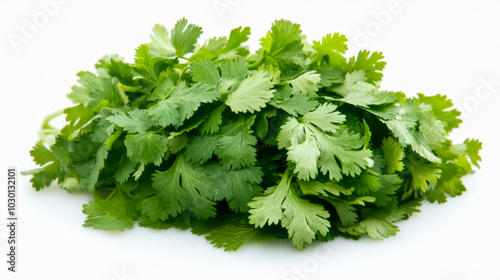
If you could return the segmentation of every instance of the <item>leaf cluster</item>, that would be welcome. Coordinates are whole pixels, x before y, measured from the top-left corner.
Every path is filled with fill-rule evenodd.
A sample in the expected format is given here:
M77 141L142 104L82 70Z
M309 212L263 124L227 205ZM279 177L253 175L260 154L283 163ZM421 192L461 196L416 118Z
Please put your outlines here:
M234 28L228 37L215 37L198 46L202 29L181 18L170 32L160 24L154 27L150 43L140 45L136 50L135 61L129 63L115 55L104 57L96 64L96 72L80 72L78 83L67 96L75 105L64 110L68 124L56 133L52 142L46 137L32 149L31 154L40 168L30 171L33 187L39 190L57 181L61 187L71 192L80 191L92 193L95 199L82 207L87 218L83 226L106 230L129 230L136 224L154 229L191 228L193 233L203 235L216 246L234 251L246 242L288 238L296 248L303 249L315 240L327 241L339 236L356 239L365 234L379 240L394 235L399 230L395 224L416 212L424 199L440 203L466 190L460 178L479 166L481 143L473 138L455 145L446 137L461 123L460 114L445 95L407 97L404 93L380 90L384 62L382 53L363 50L356 57L346 58L347 38L337 33L328 34L321 40L308 44L298 24L278 19L261 41L261 48L252 53L244 44L250 36L250 28Z

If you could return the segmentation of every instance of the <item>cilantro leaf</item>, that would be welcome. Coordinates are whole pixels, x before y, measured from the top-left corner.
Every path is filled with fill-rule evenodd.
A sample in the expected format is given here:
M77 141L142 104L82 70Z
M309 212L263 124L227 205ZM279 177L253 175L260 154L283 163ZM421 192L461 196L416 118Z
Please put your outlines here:
M192 24L188 24L187 20L184 18L177 22L171 32L171 45L175 48L176 52L175 52L178 57L183 57L185 54L190 53L194 50L196 44L199 37L202 33L202 28Z
M264 196L255 198L249 205L251 209L249 210L250 216L249 221L257 227L262 227L267 224L271 225L281 223L282 226L288 230L289 237L292 241L295 248L302 249L311 243L317 233L325 236L330 226L328 219L329 215L322 206L315 204L297 196L291 188L291 178L287 171L278 185L267 189Z
M312 111L318 107L318 102L312 99L305 94L301 94L299 93L292 96L283 100L277 100L275 99L271 101L271 105L277 108L285 110L286 112L295 117L297 117L300 115L304 115Z
M211 194L213 186L209 184L208 175L201 171L195 169L187 162L182 154L176 157L174 164L167 170L162 172L158 170L152 177L153 183L153 187L157 192L160 202L165 204L166 208L165 210L168 215L174 217L182 211L188 209L196 216L200 218L207 218L215 215L214 203L208 198Z
M408 164L408 167L411 173L412 177L411 185L413 189L425 193L429 190L429 184L436 184L441 175L441 170L436 163L425 162L424 160L415 158L411 158Z
M217 201L224 199L228 202L230 208L236 212L245 212L249 209L247 205L252 199L255 196L261 193L262 189L259 185L262 181L263 172L257 167L251 167L227 171L219 165L215 168L210 168L212 181L217 182L217 184L214 189L213 199Z
M366 80L368 83L372 83L380 81L384 75L380 72L385 68L386 62L382 61L384 57L381 52L374 52L370 54L371 51L363 50L358 53L358 55L356 58L352 57L349 60L347 68L349 72L363 70L366 74Z
M131 111L127 114L121 111L114 115L107 117L107 120L114 124L121 127L126 131L132 133L143 133L152 127L154 123L152 121L147 115L147 111L145 110L136 109Z
M110 195L105 199L100 198L98 194L93 194L96 200L84 205L82 212L88 216L84 224L85 227L92 227L96 229L107 230L124 230L133 228L134 222L138 217L138 213L135 209L136 201L127 196L120 187L116 187Z
M170 57L176 54L176 51L172 44L171 40L170 40L168 32L164 26L158 24L153 27L153 33L150 37L152 41L150 51L153 56L157 56Z
M319 74L318 74L314 71L309 71L299 76L291 81L289 82L292 86L294 94L301 93L314 96L318 90L317 84L320 82L321 78Z
M230 93L225 103L230 107L232 111L236 113L243 112L248 112L253 113L266 106L266 104L273 96L274 89L271 89L273 86L272 78L266 70L261 70L244 79L235 91Z
M225 226L220 227L213 230L206 236L206 239L217 248L224 248L225 251L234 251L241 247L245 243L260 241L267 241L272 240L280 238L273 232L267 231L261 228L256 228L250 225L240 225L238 226L229 224Z
M382 148L386 165L386 170L390 175L396 171L402 171L404 166L403 160L404 156L404 150L402 146L396 141L391 137L382 139Z
M190 87L185 87L187 86L183 83L177 86L171 95L164 99L148 109L148 116L159 125L165 127L171 125L180 126L185 120L190 118L200 106L203 103L209 103L215 100L219 97L219 93L216 89L209 85L204 83L198 83Z
M399 231L398 227L384 220L377 219L373 218L369 218L359 223L359 226L357 227L358 231L363 233L365 232L372 238L381 240L390 236L393 236Z
M284 19L275 21L270 30L265 37L261 39L262 51L261 61L266 61L266 63L277 65L285 70L297 68L305 62L306 56L302 49L303 49L300 26Z
M164 153L165 154L168 141L166 137L152 132L144 132L137 134L131 134L127 135L124 143L127 149L127 155L132 161L137 162L142 164L153 163L158 166L162 162Z
M201 60L199 61L195 61L191 63L190 68L194 80L198 82L202 82L217 85L221 80L217 66L213 62L206 60Z
M347 39L344 35L340 35L338 32L333 34L328 34L322 38L321 42L317 41L313 41L313 45L312 47L315 52L311 58L319 64L320 64L324 61L328 64L335 66L346 66L347 62L346 58L341 54L344 54L348 48L346 43Z
M257 139L253 134L251 127L254 121L255 117L248 118L240 117L238 121L232 124L228 124L221 129L220 136L217 141L215 153L226 170L237 169L254 165L257 161L256 156L256 148L253 146L257 143Z
M451 100L445 95L440 95L440 94L432 96L426 96L420 93L418 95L418 99L423 103L430 105L432 109L431 113L440 121L444 123L444 129L448 132L452 130L453 128L457 128L462 121L458 117L460 116L460 112L456 109L450 109L453 105Z
M447 194L453 197L462 194L466 189L461 179L461 177L467 174L467 170L458 164L449 162L441 165L441 172L440 177L433 189L432 189L426 193L426 196L429 201L432 202L438 201L439 203L443 203L447 201L446 193ZM466 161L462 156L461 160Z

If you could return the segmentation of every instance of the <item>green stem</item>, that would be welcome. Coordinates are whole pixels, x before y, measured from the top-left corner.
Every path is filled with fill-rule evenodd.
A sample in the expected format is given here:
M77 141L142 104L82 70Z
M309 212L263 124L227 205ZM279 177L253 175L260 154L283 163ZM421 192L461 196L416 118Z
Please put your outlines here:
M264 56L261 56L258 61L255 62L249 66L250 71L251 70L254 70L258 68L258 67L264 60Z
M56 129L50 125L49 122L53 119L63 114L64 114L64 110L58 110L46 116L42 124L42 130L45 129Z
M49 122L53 119L63 114L64 114L64 110L59 110L57 111L52 113L46 116L42 124L42 126L39 132L38 133L40 140L36 143L39 144L45 143L49 143L53 142L52 138L48 136L59 134L60 130L50 125Z

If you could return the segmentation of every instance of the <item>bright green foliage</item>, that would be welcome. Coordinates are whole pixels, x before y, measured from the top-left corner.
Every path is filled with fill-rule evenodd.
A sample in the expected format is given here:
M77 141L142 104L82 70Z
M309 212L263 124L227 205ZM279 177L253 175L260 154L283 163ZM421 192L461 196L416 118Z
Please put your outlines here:
M392 137L388 137L383 139L381 149L382 147L385 162L386 164L386 170L388 174L392 174L397 171L402 171L404 165L402 161L404 157L404 150L402 146L396 141Z
M184 55L193 51L197 42L198 38L202 33L202 28L192 24L188 25L187 20L184 18L177 22L174 28L172 29L171 34L172 35L171 42L172 45L176 51L176 55L179 57L183 57Z
M301 249L310 244L315 237L316 233L326 235L330 224L328 220L329 214L322 206L310 202L297 196L291 186L291 176L287 173L285 173L280 183L276 186L267 189L263 196L255 198L253 202L249 203L251 209L250 212L249 222L257 226L262 227L267 224L271 225L281 223L282 226L288 230L288 235L295 247Z
M247 112L254 113L254 111L260 111L261 108L265 107L267 102L273 97L274 90L270 89L273 87L272 77L264 70L259 70L259 71L243 80L236 90L230 93L225 103L230 107L232 111L236 113L243 112Z
M151 132L146 132L138 134L131 134L127 135L124 144L127 149L127 155L132 161L144 164L153 163L156 165L160 165L162 161L167 145L167 139L165 136Z
M124 230L133 228L134 222L138 217L138 212L135 208L136 201L127 195L120 187L116 187L111 194L108 195L106 199L102 199L97 194L95 195L96 201L91 201L83 206L83 213L88 215L84 225L86 227L91 227L104 230Z
M323 37L321 42L317 41L313 41L313 49L315 52L312 57L312 60L317 62L317 64L325 63L334 66L341 66L345 67L347 62L346 58L341 54L344 54L348 47L346 43L347 39L344 35L340 35L339 33L329 34Z
M196 169L190 164L186 162L183 155L179 155L171 167L167 170L162 172L158 171L152 176L152 187L156 190L161 202L166 208L166 213L170 216L174 217L183 210L190 209L196 217L205 218L213 216L215 212L213 207L215 203L209 199L213 187L210 181L207 173Z
M479 168L481 143L473 138L454 145L447 135L462 122L450 99L444 95L406 97L404 93L381 90L380 83L385 63L381 52L360 51L355 57L346 57L347 37L338 33L328 34L318 41L307 43L299 25L286 20L276 20L261 41L261 48L252 53L242 44L249 39L250 27L233 28L228 37L212 37L202 44L198 41L203 29L181 18L170 31L160 25L154 26L150 42L136 48L134 61L129 63L114 54L98 60L95 72L78 72L78 82L67 96L75 105L60 112L66 116L67 124L59 130L48 123L56 114L49 115L42 125L41 139L30 152L38 168L23 173L32 175L32 185L37 191L56 183L66 191L92 193L95 199L82 207L87 217L83 226L106 230L126 230L136 225L157 229L191 229L194 234L204 235L216 247L231 251L251 242L290 239L294 248L303 249L316 240L327 241L339 236L356 239L365 235L379 240L398 233L397 222L408 219L425 200L441 203L466 191L461 178Z
M318 90L317 84L321 81L321 76L313 71L309 71L311 72L307 72L292 80L290 83L292 85L293 91L294 94L301 93L314 96Z

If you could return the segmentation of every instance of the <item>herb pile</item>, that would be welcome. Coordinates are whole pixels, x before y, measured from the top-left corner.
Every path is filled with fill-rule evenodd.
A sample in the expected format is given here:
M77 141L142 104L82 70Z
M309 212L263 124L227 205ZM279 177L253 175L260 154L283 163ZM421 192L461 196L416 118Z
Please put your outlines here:
M203 235L215 246L234 251L246 242L289 238L296 248L303 249L314 240L327 241L339 236L356 239L365 234L372 238L381 239L397 234L398 228L394 223L406 219L415 212L423 200L442 203L450 196L460 195L465 189L460 178L472 171L472 165L479 167L481 142L471 139L455 145L447 137L449 132L461 124L460 114L445 95L406 97L404 93L381 90L379 85L385 63L381 52L360 51L355 57L345 58L347 37L338 33L325 35L321 41L306 42L298 24L278 19L261 41L261 48L252 54L243 44L249 37L251 29L240 27L232 30L229 37L212 38L203 45L196 44L203 30L182 18L170 32L160 25L154 27L150 43L138 46L133 63L127 63L117 56L106 56L97 63L95 72L80 72L78 83L67 96L76 106L63 110L68 124L59 131L48 123L56 114L49 116L43 124L40 141L30 152L40 168L26 172L33 175L31 181L36 191L48 186L54 181L67 191L93 192L94 200L83 206L83 212L88 216L83 226L106 230L126 230L136 225L157 229L178 228L191 229L193 233Z

